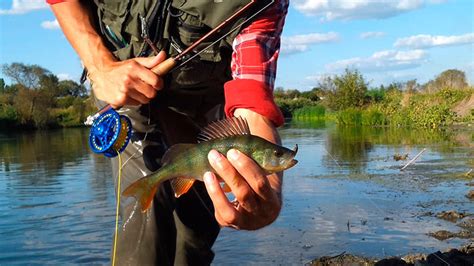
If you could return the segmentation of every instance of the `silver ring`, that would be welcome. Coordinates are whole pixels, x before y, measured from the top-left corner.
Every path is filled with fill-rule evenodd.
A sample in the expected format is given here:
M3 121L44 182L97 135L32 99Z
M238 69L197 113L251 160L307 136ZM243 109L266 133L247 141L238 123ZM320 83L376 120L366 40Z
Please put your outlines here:
M240 206L240 204L238 200L237 199L233 199L235 200L231 201L232 205L238 210Z

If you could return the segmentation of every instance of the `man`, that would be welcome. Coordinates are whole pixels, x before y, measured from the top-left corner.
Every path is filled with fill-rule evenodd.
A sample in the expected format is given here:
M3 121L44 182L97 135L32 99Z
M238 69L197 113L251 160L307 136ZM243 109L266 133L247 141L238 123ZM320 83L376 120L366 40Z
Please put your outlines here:
M165 76L158 76L150 70L165 60L167 54L174 56L249 1L206 1L98 0L93 4L89 1L48 0L65 35L80 57L87 71L99 107L107 103L117 108L123 106L119 111L131 118L133 126L132 142L123 153L124 162L120 167L117 160L113 159L114 177L122 166L122 189L139 178L160 168L160 159L167 147L175 143L195 142L199 129L212 121L228 116L242 116L247 120L252 133L275 143L280 142L276 127L283 124L283 117L274 102L272 93L280 42L280 36L288 6L288 0L277 1L257 17L189 63ZM214 256L211 249L221 226L250 230L255 230L270 224L277 218L281 208L282 174L266 175L262 169L249 158L234 149L225 155L212 150L208 156L211 165L231 189L236 199L229 202L214 173L205 173L204 184L197 182L189 192L176 200L168 182L160 187L150 210L142 214L134 198L122 198L121 205L122 226L118 236L117 262L121 264L210 264ZM236 26L251 12L236 20L228 29ZM257 3L256 12L264 3ZM153 53L159 49L167 52Z

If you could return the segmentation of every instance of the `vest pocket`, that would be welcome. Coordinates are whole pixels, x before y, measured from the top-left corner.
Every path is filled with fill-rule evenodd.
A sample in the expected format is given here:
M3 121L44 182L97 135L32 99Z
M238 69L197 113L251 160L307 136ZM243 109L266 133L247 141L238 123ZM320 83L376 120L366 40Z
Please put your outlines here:
M123 22L125 21L129 8L130 0L100 0L98 5L101 12L102 18L103 23L111 28L119 38L123 38L122 34L121 36Z

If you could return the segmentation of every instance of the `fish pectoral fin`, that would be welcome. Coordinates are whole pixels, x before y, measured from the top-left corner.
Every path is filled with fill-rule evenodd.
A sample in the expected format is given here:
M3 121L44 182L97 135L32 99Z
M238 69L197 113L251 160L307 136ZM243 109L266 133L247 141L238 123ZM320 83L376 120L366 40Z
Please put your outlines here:
M189 191L196 179L184 177L179 177L172 180L171 181L171 185L175 194L175 197L178 198L182 195Z

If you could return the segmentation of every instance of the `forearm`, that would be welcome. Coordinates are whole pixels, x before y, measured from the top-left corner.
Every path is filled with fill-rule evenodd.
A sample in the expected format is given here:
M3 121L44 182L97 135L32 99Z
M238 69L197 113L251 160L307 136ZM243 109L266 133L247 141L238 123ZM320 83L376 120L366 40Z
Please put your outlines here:
M90 71L94 71L102 68L106 65L116 60L112 53L106 47L101 37L96 31L93 25L91 12L79 1L75 0L50 5L66 37L78 54L86 68Z
M97 98L110 104L115 108L127 105L147 104L156 95L156 91L162 88L163 82L161 78L157 74L150 70L164 60L166 55L162 53L155 57L138 57L122 61L118 61L114 56L107 48L98 32L94 28L92 13L83 5L77 0L58 3L51 6L65 35L81 59L84 65L88 70L94 93Z

